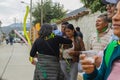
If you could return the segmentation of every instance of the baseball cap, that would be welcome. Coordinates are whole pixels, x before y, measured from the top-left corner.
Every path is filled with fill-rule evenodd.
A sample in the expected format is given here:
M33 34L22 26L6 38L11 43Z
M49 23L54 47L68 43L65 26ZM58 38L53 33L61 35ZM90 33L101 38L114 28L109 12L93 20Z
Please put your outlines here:
M107 3L112 4L118 4L116 3L120 0L103 0L101 1L105 4L109 4Z

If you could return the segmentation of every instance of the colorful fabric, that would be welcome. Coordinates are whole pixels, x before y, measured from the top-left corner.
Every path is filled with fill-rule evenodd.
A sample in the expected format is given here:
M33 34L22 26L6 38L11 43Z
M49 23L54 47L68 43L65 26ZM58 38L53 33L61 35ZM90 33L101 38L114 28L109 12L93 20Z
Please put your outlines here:
M105 53L106 54L105 57L106 66L108 67L108 65L110 58L111 57L115 47L118 45L117 41L112 41L108 46Z
M60 74L60 65L58 60L57 57L46 55L42 54L38 54L38 62L37 62L35 71L34 76L34 80L59 80Z

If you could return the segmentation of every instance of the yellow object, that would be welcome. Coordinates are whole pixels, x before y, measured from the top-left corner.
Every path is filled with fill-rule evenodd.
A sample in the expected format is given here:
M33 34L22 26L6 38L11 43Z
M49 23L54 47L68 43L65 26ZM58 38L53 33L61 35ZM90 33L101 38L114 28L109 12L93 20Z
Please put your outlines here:
M118 42L119 46L120 44L120 39Z
M33 57L29 57L29 61L32 63L34 61Z
M28 36L26 29L26 24L27 18L29 11L29 6L26 6L26 12L24 18L23 28L25 37L26 37L29 45L31 46L31 42L29 37Z
M35 26L36 30L39 31L40 29L40 23L37 23Z

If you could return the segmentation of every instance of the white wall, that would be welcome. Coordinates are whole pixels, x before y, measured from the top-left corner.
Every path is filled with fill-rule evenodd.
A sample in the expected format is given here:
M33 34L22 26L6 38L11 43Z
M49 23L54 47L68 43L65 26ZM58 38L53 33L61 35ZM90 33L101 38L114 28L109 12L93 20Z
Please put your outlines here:
M97 17L102 13L98 12L94 14L89 14L79 18L76 22L76 20L72 20L68 21L70 23L74 25L74 27L75 27L79 26L81 30L81 31L83 34L83 38L85 45L86 49L89 49L89 43L88 45L90 35L95 32L96 32L95 24ZM58 24L58 27L61 31L61 24Z

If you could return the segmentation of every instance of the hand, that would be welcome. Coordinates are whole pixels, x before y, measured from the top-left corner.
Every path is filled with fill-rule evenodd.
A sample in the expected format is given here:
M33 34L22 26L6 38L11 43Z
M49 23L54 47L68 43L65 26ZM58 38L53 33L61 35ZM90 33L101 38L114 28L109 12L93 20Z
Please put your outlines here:
M95 60L95 65L97 68L101 66L100 65L102 61L102 57L100 56L94 56Z
M71 50L70 49L69 54L70 56L74 56L74 55L76 52L77 51Z
M33 65L36 65L37 62L34 60L30 63Z
M36 62L33 57L29 57L29 62L30 60L31 64L36 65Z
M88 74L92 73L94 71L95 67L93 63L90 63L92 62L86 59L84 58L86 58L85 54L81 54L80 56L80 60L82 67L83 71Z

